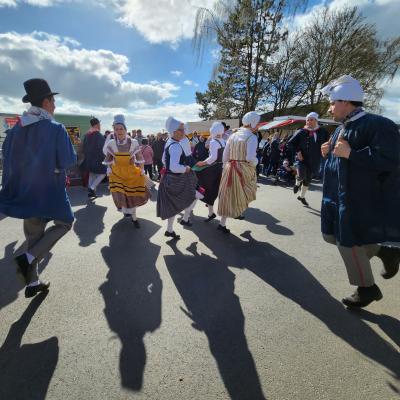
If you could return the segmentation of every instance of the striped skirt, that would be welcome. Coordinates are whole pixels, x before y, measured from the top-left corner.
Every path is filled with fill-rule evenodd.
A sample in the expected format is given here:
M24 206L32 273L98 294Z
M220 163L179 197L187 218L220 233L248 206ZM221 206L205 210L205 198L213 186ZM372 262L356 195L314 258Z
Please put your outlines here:
M231 161L226 164L223 170L219 191L218 215L234 218L239 216L247 209L250 202L256 200L257 181L256 174L256 170L254 166L247 162Z
M195 198L197 182L197 178L194 172L192 172L175 175L166 173L162 178L158 189L157 204L157 216L164 220L173 217L191 205Z

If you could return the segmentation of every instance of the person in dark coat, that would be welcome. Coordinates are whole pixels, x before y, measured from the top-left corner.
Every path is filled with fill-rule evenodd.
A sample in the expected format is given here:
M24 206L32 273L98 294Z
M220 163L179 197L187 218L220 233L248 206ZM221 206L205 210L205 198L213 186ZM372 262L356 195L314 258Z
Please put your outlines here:
M96 187L102 182L106 175L106 166L103 164L104 158L103 148L106 140L104 136L100 132L100 121L96 118L92 118L90 121L91 129L86 134L83 141L83 146L84 160L81 166L82 169L89 172L88 193L88 198L96 198Z
M193 152L193 157L194 157L196 161L201 161L205 160L208 156L208 150L207 150L205 141L204 137L200 135L199 137L199 141L195 146Z
M166 143L161 133L158 133L157 136L156 140L154 141L152 145L153 153L153 164L157 169L158 174L158 178L159 180L161 176L160 173L163 167L163 163L162 160L165 144Z
M44 258L58 241L71 229L74 217L66 190L66 169L76 164L76 155L69 136L64 126L54 120L55 102L54 96L59 93L52 92L47 82L43 79L34 78L24 82L24 86L27 93L21 100L25 103L31 103L31 107L22 115L18 123L9 131L3 144L2 151L4 158L2 181L2 188L0 192L0 212L10 217L23 219L23 228L26 241L26 252L15 257L18 272L26 286L25 291L25 297L33 297L38 293L48 290L50 283L39 279L38 263ZM46 229L47 225L52 220L55 224Z
M336 129L330 140L322 145L321 150L323 156L327 158L325 166L321 215L321 226L324 239L328 242L337 245L346 267L350 284L357 286L355 292L341 301L348 307L363 307L382 298L382 293L375 283L369 259L377 255L383 262L384 267L381 274L386 280L392 277L399 271L400 249L381 244L387 242L400 242L400 133L394 122L384 117L368 113L362 109L363 91L358 81L350 76L343 76L322 89L322 93L329 95L331 112L335 120L344 123Z
M278 167L279 167L280 155L280 149L279 147L280 143L279 139L279 135L278 133L274 134L274 135L270 145L269 165L266 174L267 177L271 174L276 175Z
M308 206L305 196L311 182L313 175L317 175L319 171L321 160L321 145L327 141L329 135L327 131L318 125L318 113L312 112L306 116L306 125L295 133L289 141L287 146L296 154L297 162L297 170L296 183L293 188L293 192L296 194L301 186L301 192L297 199L302 202L303 205Z

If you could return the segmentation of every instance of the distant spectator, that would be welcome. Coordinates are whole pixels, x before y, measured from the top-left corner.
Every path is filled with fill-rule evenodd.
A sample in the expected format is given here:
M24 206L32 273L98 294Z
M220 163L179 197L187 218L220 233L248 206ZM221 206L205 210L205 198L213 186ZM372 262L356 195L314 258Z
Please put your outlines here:
M149 175L150 179L153 179L153 155L154 155L152 147L148 144L148 139L144 138L142 140L142 144L140 147L143 156L144 162L144 167L145 173Z
M193 152L193 156L196 160L197 161L201 161L205 160L208 156L208 151L206 148L205 144L205 140L203 136L199 136L199 141L196 145Z

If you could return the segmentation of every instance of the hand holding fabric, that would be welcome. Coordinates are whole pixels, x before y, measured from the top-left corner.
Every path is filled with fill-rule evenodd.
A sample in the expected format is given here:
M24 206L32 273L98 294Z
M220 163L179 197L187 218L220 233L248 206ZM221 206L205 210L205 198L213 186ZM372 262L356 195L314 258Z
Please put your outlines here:
M333 153L336 157L339 157L348 159L350 155L351 149L351 148L349 144L346 140L341 137L340 136L336 143Z
M331 141L331 139L328 139L330 140L326 142L321 145L321 153L324 158L326 158L328 155L330 151Z

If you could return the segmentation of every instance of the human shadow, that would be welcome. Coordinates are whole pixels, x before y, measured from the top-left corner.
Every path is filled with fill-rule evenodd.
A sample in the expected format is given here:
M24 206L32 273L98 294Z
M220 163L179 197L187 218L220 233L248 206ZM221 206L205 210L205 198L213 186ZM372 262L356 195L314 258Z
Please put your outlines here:
M322 286L320 282L295 258L285 253L268 243L255 240L251 235L250 231L246 231L241 235L246 241L241 240L238 236L211 235L208 228L196 223L193 230L198 236L200 241L205 245L210 248L218 259L224 259L228 265L239 268L245 268L252 272L266 283L276 289L280 294L296 303L304 310L317 318L326 325L329 330L362 354L387 368L395 379L400 380L400 355L391 345L380 336L368 325L358 317L350 312Z
M193 243L188 249L192 255L185 255L177 247L176 242L168 242L175 254L164 256L166 265L173 281L185 304L187 310L182 309L185 315L191 319L193 328L204 332L208 339L210 350L216 361L222 379L231 399L238 400L254 400L265 399L252 355L249 350L244 330L244 324L245 320L238 297L234 294L234 284L235 276L229 269L223 258L217 260L205 254L199 254L197 250L197 243Z
M278 235L294 235L293 231L279 224L281 222L271 215L266 212L259 209L253 208L251 207L245 210L245 220L254 224L261 225L265 225L268 230L272 233Z
M86 187L80 186L68 187L67 192L70 203L72 207L76 206L83 205L95 202L96 201L92 199L88 199L88 192ZM102 183L96 188L96 192L97 196L101 197L109 194L108 186L106 183Z
M74 213L75 217L75 222L73 226L74 231L80 240L79 245L83 247L87 247L96 241L96 237L101 234L104 230L104 224L103 220L107 209L108 208L103 206L95 204L94 202L89 202L86 207L80 209Z
M133 391L140 391L143 384L143 379L146 362L146 351L144 343L144 337L146 333L155 331L161 325L161 304L162 282L156 267L156 261L160 251L160 247L150 242L151 238L160 227L147 219L141 219L141 230L135 229L132 223L122 220L116 223L112 228L108 246L101 248L102 255L109 269L106 280L99 288L105 302L104 313L110 327L118 336L122 345L119 366L122 386Z
M18 298L18 292L25 287L16 274L16 265L14 259L15 255L21 252L21 250L25 247L25 243L24 243L16 249L17 240L6 245L4 252L4 257L0 261L0 274L2 278L2 288L0 292L0 309L10 304ZM50 252L38 265L38 270L40 274L48 264L52 255Z
M20 319L13 323L5 340L0 350L0 399L27 400L42 400L46 398L47 391L58 361L59 353L58 337L52 337L40 343L28 344L21 345L23 336L30 322L38 308L46 297L47 293L41 293L32 300L20 318Z
M388 336L393 340L400 349L400 321L397 319L388 315L382 314L378 315L370 312L364 309L359 310L351 310L355 315L362 319L373 323L380 327L386 334Z

